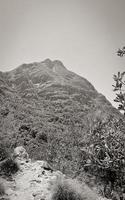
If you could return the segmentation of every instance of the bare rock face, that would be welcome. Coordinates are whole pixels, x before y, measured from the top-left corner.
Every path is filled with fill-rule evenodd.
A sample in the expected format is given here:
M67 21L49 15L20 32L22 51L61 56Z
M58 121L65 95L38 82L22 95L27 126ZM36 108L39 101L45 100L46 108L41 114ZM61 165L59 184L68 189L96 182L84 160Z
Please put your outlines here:
M14 150L13 156L20 169L24 166L22 165L26 165L24 164L27 163L31 161L29 158L29 156L24 147L22 146L18 146L20 147L16 147Z

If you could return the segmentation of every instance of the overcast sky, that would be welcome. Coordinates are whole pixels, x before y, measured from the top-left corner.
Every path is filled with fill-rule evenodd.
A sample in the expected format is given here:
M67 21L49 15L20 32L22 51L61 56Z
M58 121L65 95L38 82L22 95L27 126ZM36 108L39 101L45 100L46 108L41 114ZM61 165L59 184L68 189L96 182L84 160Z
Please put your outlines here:
M42 61L47 58L61 60L68 69L88 79L95 87L98 91L102 93L112 102L114 96L112 90L113 79L112 78L113 74L119 71L125 71L125 58L119 58L116 54L117 49L125 45L125 0L0 0L0 71L8 71L18 66L23 63L27 63L37 61Z

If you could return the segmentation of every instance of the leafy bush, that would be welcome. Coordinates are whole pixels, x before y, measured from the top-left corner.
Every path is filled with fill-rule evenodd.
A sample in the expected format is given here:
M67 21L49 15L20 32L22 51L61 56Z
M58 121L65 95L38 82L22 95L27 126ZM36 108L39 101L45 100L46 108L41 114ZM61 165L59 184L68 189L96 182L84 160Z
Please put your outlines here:
M6 159L0 163L0 171L1 175L11 176L12 174L16 173L19 169L19 168L16 162L11 158L8 158Z
M90 200L96 200L97 198L96 194L89 189L86 185L81 185L78 181L70 179L59 179L56 184L55 184L53 189L52 200L84 200L84 199L88 200L92 199Z
M85 171L92 175L96 176L96 180L101 180L104 185L104 194L107 198L111 198L112 196L111 195L113 191L120 192L117 189L121 191L121 194L125 184L125 159L124 154L125 142L124 144L125 138L125 134L124 136L125 129L125 125L123 121L121 120L117 120L111 116L103 122L99 120L96 122L91 131L91 135L88 137L88 141L86 141L85 146L83 153L84 154L86 154L87 160L86 158L86 163L84 166ZM107 188L109 188L108 191L109 194L107 194Z
M124 72L120 73L122 72L118 72L117 75L114 75L113 78L115 82L115 85L111 85L114 87L114 90L112 91L116 92L116 98L113 100L118 103L118 109L122 111L125 117L125 70ZM117 54L118 56L123 57L125 54L125 47L124 45L122 49L118 49Z
M118 109L122 111L125 116L125 70L124 72L120 73L122 72L118 72L118 74L113 76L114 82L115 80L115 85L113 85L114 89L113 90L116 94L116 98L114 100L117 104L118 102Z
M1 141L0 146L0 175L4 175L9 176L17 172L18 171L18 167L14 160L12 159L10 154L9 151L3 141L3 143L2 143Z

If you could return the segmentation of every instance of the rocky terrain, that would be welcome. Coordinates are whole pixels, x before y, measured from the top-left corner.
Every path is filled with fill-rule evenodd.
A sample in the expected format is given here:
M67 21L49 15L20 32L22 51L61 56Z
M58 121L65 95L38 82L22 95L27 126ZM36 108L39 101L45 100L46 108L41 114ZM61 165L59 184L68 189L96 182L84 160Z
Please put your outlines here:
M46 161L32 161L25 150L21 145L20 147L16 147L14 151L14 155L16 162L19 166L19 170L16 174L12 176L10 180L1 177L0 181L1 181L5 189L5 193L0 199L19 200L48 200L52 199L52 197L55 185L61 180L64 182L63 180L66 179L64 174L63 174L59 171L53 171L50 167ZM82 189L83 191L83 196L87 199L89 199L96 200L97 198L96 194L90 190L87 186L84 185ZM78 186L74 184L74 185L77 189ZM70 186L71 188L71 183Z

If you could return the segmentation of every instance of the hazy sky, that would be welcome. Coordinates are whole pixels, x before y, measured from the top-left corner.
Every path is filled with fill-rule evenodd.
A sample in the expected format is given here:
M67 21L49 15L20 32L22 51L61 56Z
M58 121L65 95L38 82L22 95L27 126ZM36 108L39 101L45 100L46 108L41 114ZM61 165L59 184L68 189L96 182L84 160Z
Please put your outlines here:
M113 81L112 77L115 72L125 70L125 58L119 58L116 54L117 49L125 44L125 0L0 0L0 71L7 71L12 69L23 63L38 61L42 61L47 58L61 60L68 69L73 71L88 79L95 87L98 91L102 93L112 102L113 96L112 87Z

